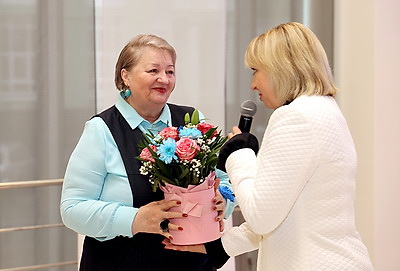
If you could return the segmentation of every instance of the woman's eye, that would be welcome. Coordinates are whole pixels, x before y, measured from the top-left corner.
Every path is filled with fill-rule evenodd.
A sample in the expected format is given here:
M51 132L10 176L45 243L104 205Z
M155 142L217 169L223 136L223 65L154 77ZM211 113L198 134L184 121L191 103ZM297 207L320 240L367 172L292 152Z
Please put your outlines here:
M152 69L147 72L151 73L156 73L159 71L156 69Z
M176 73L172 70L166 72L168 73L166 74L173 75Z

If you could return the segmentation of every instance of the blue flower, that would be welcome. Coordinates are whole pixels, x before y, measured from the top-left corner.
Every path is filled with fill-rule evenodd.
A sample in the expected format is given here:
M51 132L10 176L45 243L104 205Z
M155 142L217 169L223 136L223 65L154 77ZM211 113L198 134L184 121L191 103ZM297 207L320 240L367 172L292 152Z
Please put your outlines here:
M230 202L235 202L235 197L232 191L229 187L225 186L219 186L218 189L223 197L226 199L232 201Z
M165 140L164 140L162 144L159 145L157 149L157 153L160 157L158 158L167 164L170 164L174 158L176 160L178 159L176 155L175 156L176 145L175 140L171 139L173 138L169 138Z
M179 136L180 138L185 137L189 138L194 139L202 137L202 135L201 131L195 128L182 128L184 129L179 129Z

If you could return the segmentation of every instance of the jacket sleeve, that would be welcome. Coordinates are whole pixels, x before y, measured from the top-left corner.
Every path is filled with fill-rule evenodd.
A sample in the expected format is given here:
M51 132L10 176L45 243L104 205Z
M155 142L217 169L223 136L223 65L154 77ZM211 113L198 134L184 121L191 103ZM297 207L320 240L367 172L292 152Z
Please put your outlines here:
M205 247L210 261L216 268L221 268L227 261L231 257L243 254L244 253L253 251L257 249L262 238L261 236L256 234L249 229L247 223L243 223L238 227L232 227L229 231L225 232L221 238L211 242L205 243Z
M271 117L269 124L266 130L260 150L257 156L251 149L246 148L235 151L227 158L226 167L239 205L243 215L251 230L258 234L266 234L274 230L286 217L314 170L319 155L318 140L315 135L311 124L304 115L288 107L284 110L277 109Z
M253 251L259 248L259 245L263 238L263 236L257 234L252 231L249 227L248 223L244 222L239 226L233 227L228 231L224 233L221 239L224 250L229 256L233 257L245 253Z

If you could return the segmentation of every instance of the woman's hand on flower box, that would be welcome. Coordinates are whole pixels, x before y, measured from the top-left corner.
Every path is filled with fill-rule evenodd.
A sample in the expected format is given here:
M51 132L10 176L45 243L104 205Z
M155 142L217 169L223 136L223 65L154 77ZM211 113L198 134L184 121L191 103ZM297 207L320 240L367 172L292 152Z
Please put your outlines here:
M219 183L220 183L220 179L218 178L216 178L215 185L214 184L215 194L216 194L213 200L214 204L213 206L213 210L218 212L218 216L216 218L217 222L218 220L220 224L220 231L223 232L224 228L224 212L226 203L222 195L218 189Z
M173 218L181 218L186 216L180 212L168 211L173 207L180 206L181 202L174 200L169 201L163 200L155 201L141 207L139 209L133 221L132 226L132 231L133 235L140 232L153 233L160 234L171 240L172 236L168 231L164 231L160 226L160 223L166 220ZM183 230L183 228L177 225L168 222L168 230Z

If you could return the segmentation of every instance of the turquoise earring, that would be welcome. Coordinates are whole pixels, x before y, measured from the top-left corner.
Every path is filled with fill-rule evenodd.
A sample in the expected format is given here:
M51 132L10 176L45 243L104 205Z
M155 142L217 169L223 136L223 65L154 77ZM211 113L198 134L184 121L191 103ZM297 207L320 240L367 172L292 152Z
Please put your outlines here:
M126 98L127 98L131 95L131 91L128 89L126 90L124 90L120 91L120 93L121 97L125 99Z

